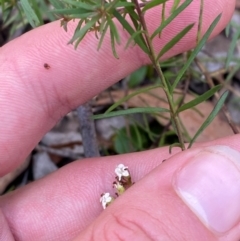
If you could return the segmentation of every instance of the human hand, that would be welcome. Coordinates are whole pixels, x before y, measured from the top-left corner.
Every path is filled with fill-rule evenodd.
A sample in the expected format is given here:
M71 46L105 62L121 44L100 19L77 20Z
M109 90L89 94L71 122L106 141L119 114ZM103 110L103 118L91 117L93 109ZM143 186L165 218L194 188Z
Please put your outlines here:
M239 135L208 143L204 143L193 149L177 154L175 150L170 159L162 164L162 160L170 158L167 147L144 152L112 157L97 158L73 163L46 177L0 198L0 240L37 240L98 240L238 240L240 236L239 220L240 216L240 176L238 164L234 164L228 159L240 159L234 151L221 147L214 149L207 146L220 145L227 145L240 152ZM115 82L148 62L147 57L136 47L126 50L123 50L128 37L122 33L123 45L118 48L119 60L113 58L108 38L99 53L96 49L97 43L94 34L88 34L76 51L70 46L66 45L74 28L70 26L68 34L59 27L59 21L34 30L11 42L0 49L0 97L1 113L0 140L1 166L0 175L4 175L19 165L42 137L61 117ZM102 213L99 197L102 192L111 188L115 166L121 162L129 167L133 179L136 183L124 195L120 197ZM224 13L213 35L219 33L228 22L235 6L235 1L223 0L209 0L204 11L203 29L207 29L209 25L220 12ZM158 50L181 29L198 19L199 1L195 0L164 32L161 39L156 39L155 46ZM164 59L194 47L196 36L196 26L181 42L164 56ZM159 9L155 8L146 17L151 30L155 29L159 22ZM184 199L180 187L184 191L192 191L200 205L194 208ZM200 187L199 179L204 181L204 186ZM215 155L219 151L225 158ZM209 222L203 218L204 210ZM44 68L45 63L49 65L49 69ZM207 195L199 197L204 191ZM197 171L198 178L193 178ZM198 171L204 169L204 174ZM190 181L186 181L185 174ZM195 188L200 193L195 193Z

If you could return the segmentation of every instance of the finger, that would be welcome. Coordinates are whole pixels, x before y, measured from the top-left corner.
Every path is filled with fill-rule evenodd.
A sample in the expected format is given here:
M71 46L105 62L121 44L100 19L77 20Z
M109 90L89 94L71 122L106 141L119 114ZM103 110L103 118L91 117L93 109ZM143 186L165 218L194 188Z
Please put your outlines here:
M4 213L11 229L16 240L23 241L38 240L53 240L64 241L71 240L82 230L89 224L102 212L102 207L99 201L102 193L106 191L114 192L112 185L115 178L114 172L116 165L123 163L129 166L134 181L138 180L148 172L162 162L163 158L169 156L168 152L168 148L164 148L159 151L155 150L150 152L139 153L112 157L88 159L84 161L75 162L62 168L58 171L45 178L0 198L0 208Z
M174 156L154 170L141 180L133 185L128 191L117 199L85 230L74 241L87 240L113 240L117 241L124 240L180 240L191 240L200 241L204 240L213 241L219 240L224 241L235 240L239 240L240 234L240 208L239 204L240 200L240 152L225 146L212 146L203 148L196 148L182 152Z
M7 241L14 241L14 239L11 232L7 222L5 219L5 218L1 210L0 211L0 228L1 226L0 233L0 240Z
M76 235L90 224L103 211L99 201L100 195L104 192L110 192L114 194L112 186L115 177L114 170L116 166L121 163L128 166L133 180L136 183L148 173L160 164L165 159L169 158L169 152L167 147L144 152L111 157L91 159L84 161L75 162L65 167L43 179L29 185L0 198L0 207L5 215L7 220L16 240L22 240L26 241L34 239L35 240L56 240L63 241L72 240ZM225 138L212 142L202 144L203 146L218 145L229 145L233 148L240 151L239 136ZM173 148L174 155L180 150ZM173 167L178 166L178 162L174 162Z
M89 33L80 45L76 52L73 47L66 44L72 35L75 25L70 23L68 33L62 30L58 21L34 30L11 42L0 49L0 105L1 109L0 116L2 122L0 128L0 150L1 156L0 163L1 167L0 176L8 172L18 165L34 147L44 134L58 121L60 117L141 66L149 62L147 57L136 46L124 51L125 44L129 36L119 28L122 40L122 44L117 49L120 60L115 59L112 54L109 34L105 39L101 51L97 51L97 40L94 33ZM215 17L222 12L222 18L212 34L216 35L227 24L233 11L235 1L219 0L210 0L204 9L203 18L203 33L207 29ZM159 50L177 33L187 25L197 21L200 1L194 0L187 9L164 30L161 38L155 40L155 48ZM195 44L197 25L191 30L192 31L164 56L169 57L192 48ZM146 17L149 29L151 33L159 24L159 8L154 8ZM44 68L45 63L50 68ZM169 11L171 2L167 6Z

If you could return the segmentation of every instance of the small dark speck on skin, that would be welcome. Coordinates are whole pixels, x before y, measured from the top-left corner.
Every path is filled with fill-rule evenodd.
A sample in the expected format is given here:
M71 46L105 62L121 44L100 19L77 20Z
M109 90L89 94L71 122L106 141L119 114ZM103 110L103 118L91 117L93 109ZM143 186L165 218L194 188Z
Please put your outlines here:
M46 63L44 63L44 68L46 69L50 69L50 65Z

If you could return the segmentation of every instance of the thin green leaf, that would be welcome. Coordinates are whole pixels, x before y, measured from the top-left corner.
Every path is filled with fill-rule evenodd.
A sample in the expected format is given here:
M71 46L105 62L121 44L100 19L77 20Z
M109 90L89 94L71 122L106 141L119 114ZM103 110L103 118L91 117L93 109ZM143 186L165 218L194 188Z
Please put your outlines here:
M1 0L1 4L2 12L6 11L5 10L5 0Z
M108 22L106 22L101 33L101 35L98 45L97 50L100 50L101 47L103 42L104 36L105 36L109 26Z
M126 50L133 41L134 41L137 36L142 34L146 32L143 30L138 30L140 31L136 31L128 40L125 46L125 48Z
M164 22L166 19L166 3L163 3L162 7L161 16L161 22ZM161 36L162 32L159 32L158 35L159 39Z
M144 66L140 68L132 73L128 78L127 84L132 90L132 88L136 88L138 86L146 79L147 71L147 66Z
M110 33L111 43L112 51L115 58L119 59L119 58L116 51L115 41L115 37L113 32L110 28Z
M158 143L158 147L166 146L167 144L166 138L170 136L172 140L176 135L176 133L172 130L169 131L164 132L160 135L160 139Z
M122 98L111 106L112 107L108 107L110 108L106 110L105 114L109 113L111 112L123 103L127 101L133 97L141 93L144 93L152 89L155 89L161 87L159 88L163 88L163 86L161 85L155 85L153 86L148 87L144 88L143 88L132 93Z
M168 42L161 50L157 57L157 61L159 61L160 58L173 47L190 31L194 25L195 24L191 24L186 27L179 33Z
M142 150L143 148L143 144L142 137L140 133L140 131L137 125L133 123L132 125L136 135L136 143L139 150Z
M123 128L117 131L115 136L114 139L114 143L115 151L120 154L136 151L139 151L144 150L144 146L146 146L147 142L148 142L146 133L140 129L137 125L133 123L134 124L130 125L128 130L127 132L126 127Z
M231 23L229 23L225 29L225 33L227 38L229 37L231 28Z
M139 24L136 22L139 22L139 17L137 13L135 11L135 7L125 7L125 12L128 13L129 16L134 24L135 28L138 29Z
M93 17L98 14L97 12L90 10L83 9L79 8L67 9L63 8L65 9L58 9L50 11L50 12L54 14L67 15L68 17L79 18L86 18L90 17L89 18Z
M204 34L203 38L199 41L199 43L192 53L191 54L181 70L180 71L172 86L172 88L171 93L174 90L184 74L186 70L187 70L194 59L200 51L210 36L212 32L216 26L220 19L221 18L221 14L219 14L212 23L205 34Z
M47 18L52 22L56 20L57 19L54 14L50 13L49 8L49 2L44 1L40 1L40 2L38 1L40 7L39 9L41 9L41 13L43 14L44 13L46 14L46 18Z
M197 44L198 44L201 38L202 29L203 15L204 0L201 0L200 4L200 8L199 19L198 24L197 39Z
M225 83L227 83L232 80L233 76L239 71L240 67L240 63L239 60L236 64L236 66L234 66L234 68L230 71L225 80Z
M187 109L193 108L195 106L205 101L215 94L221 87L221 85L217 85L200 96L199 96L193 100L187 103L182 105L177 111L177 113L179 113Z
M123 7L134 7L135 6L134 3L128 2L118 2L115 6L116 8Z
M175 11L179 5L180 4L180 0L174 0L174 3L172 7L171 12Z
M114 10L113 13L113 14L118 20L122 25L125 30L131 35L134 34L135 30L132 27L121 15L118 11ZM139 34L135 39L135 41L139 46L145 53L149 54L149 51L145 42L143 42L143 41L139 36Z
M29 22L32 27L36 27L40 25L41 21L38 17L35 11L31 5L29 1L30 0L20 0L21 5Z
M119 45L120 43L120 37L117 29L115 23L114 23L109 15L107 15L107 19L110 29L111 32L114 38Z
M65 0L62 2L69 4L70 6L74 6L79 8L88 10L93 11L97 7L100 6L96 4L94 5L85 3L81 1L81 2L74 0Z
M206 128L214 119L221 109L224 104L225 101L228 95L228 91L226 91L219 99L216 105L210 114L199 129L189 144L188 149L192 146L194 142L197 138Z
M234 55L234 51L236 47L238 40L240 36L240 27L238 27L237 30L234 35L230 45L227 57L226 64L226 68L229 68L230 63Z
M151 39L152 39L158 35L160 33L161 33L164 28L170 23L183 11L188 7L193 0L187 0L182 4L174 11L173 12L164 22L162 22L160 26L155 30L151 37Z
M173 143L175 144L171 144L169 147L169 154L172 154L172 150L173 148L178 147L181 149L182 147L180 143Z
M55 9L63 9L65 7L63 3L61 1L57 0L49 0L49 1Z
M127 12L136 30L135 29L135 33L136 31L140 31L141 29L141 25L139 21L140 21L139 18L139 17L135 11L135 8L133 7L126 7L125 10L126 14ZM138 38L140 38L140 41L144 43L147 46L146 42L142 34L140 34L139 33ZM135 37L134 39L135 43L136 43Z
M145 12L150 9L158 5L165 3L165 2L169 0L154 0L152 1L151 1L144 6L142 10L142 12Z
M133 108L125 110L114 111L109 113L107 113L96 115L93 116L93 119L99 119L112 117L125 115L141 113L152 113L152 114L156 113L165 112L169 112L169 110L164 108L152 107L141 107L139 108Z
M89 22L86 23L84 27L83 27L78 31L76 31L74 35L70 41L69 40L69 44L75 43L73 42L77 40L80 41L81 41L86 34L91 28L99 19L98 15L97 17L92 18ZM75 47L77 47L76 45Z
M43 13L42 14L41 10L39 6L39 4L36 0L32 0L32 6L40 22L39 25L43 25L44 23L42 15Z
M116 4L121 0L112 0L114 1L110 1L109 3L106 3L106 9L107 13L110 9L114 9L116 6Z

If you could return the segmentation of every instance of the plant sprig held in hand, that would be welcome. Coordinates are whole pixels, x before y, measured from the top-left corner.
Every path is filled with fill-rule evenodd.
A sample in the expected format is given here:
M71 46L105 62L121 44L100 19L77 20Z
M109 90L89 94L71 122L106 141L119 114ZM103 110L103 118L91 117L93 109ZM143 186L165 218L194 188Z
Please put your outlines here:
M208 39L221 17L221 15L216 16L215 20L211 23L207 31L202 36L202 25L204 10L204 0L200 0L200 5L198 23L194 22L184 27L158 52L154 49L153 42L154 38L162 38L164 33L163 30L187 8L194 0L186 0L182 1L176 0L150 0L148 1L128 0L49 0L49 1L53 8L50 12L58 17L61 21L61 26L67 31L69 21L78 21L78 23L72 37L68 42L77 48L86 35L90 32L94 33L99 42L97 47L98 51L102 45L107 32L110 34L112 52L115 58L119 58L116 46L121 44L121 36L119 33L119 24L129 35L129 39L125 47L130 47L136 44L143 52L147 54L161 81L160 85L164 91L169 105L168 109L149 107L149 111L145 108L132 109L124 110L120 112L114 110L95 118L102 118L116 115L137 113L142 111L154 113L163 112L169 112L172 126L178 137L178 143L173 143L170 148L179 147L185 151L184 131L181 125L179 114L184 110L192 108L214 95L221 87L213 88L210 92L197 97L195 101L190 101L179 106L173 98L173 93L179 82L183 79L186 72L196 56ZM173 82L170 82L164 75L160 62L161 58L189 33L197 24L196 42L197 46L190 54ZM20 0L21 7L31 25L35 27L41 24L43 19L38 7L37 0ZM145 19L146 12L157 6L160 7L159 16L162 20L157 28L150 34ZM216 105L217 106L199 129L196 134L192 139L190 147L195 140L220 111L226 97L227 93L219 101ZM9 4L7 0L2 0L1 4L3 11ZM117 107L115 103L114 109Z

